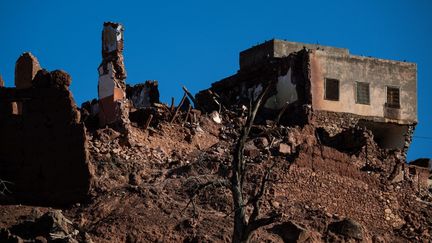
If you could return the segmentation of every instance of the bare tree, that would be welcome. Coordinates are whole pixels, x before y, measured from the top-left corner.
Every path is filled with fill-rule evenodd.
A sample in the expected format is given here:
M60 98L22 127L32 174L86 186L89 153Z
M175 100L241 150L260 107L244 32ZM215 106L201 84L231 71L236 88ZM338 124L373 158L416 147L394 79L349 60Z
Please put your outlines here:
M8 190L7 184L12 184L11 182L0 179L0 196L4 196L6 192L7 193L10 193L9 188Z
M248 242L252 233L257 229L275 222L280 216L280 214L273 213L271 216L263 218L259 218L260 210L260 202L265 190L266 184L269 180L269 176L274 165L269 168L263 177L257 192L246 202L243 193L244 178L246 174L244 156L244 147L257 113L269 89L270 85L268 85L256 100L254 105L249 109L249 113L245 124L241 131L241 134L234 151L232 165L232 175L230 180L231 184L230 190L231 189L234 207L234 227L233 231L232 242L236 243L243 242ZM252 205L253 209L249 217L247 217L246 210L246 205Z
M250 104L249 112L245 124L241 130L241 133L233 152L233 158L231 167L232 173L230 180L224 179L215 180L204 176L199 176L189 179L197 181L189 194L190 199L182 213L191 203L196 216L194 200L199 193L204 190L214 189L220 187L230 188L234 206L233 212L234 222L234 226L232 238L232 242L237 243L244 242L248 242L253 232L259 228L270 224L276 221L281 215L274 212L267 217L260 217L260 203L265 191L272 169L276 165L273 163L265 173L253 196L245 200L244 193L244 181L246 173L246 166L244 158L244 147L257 113L271 85L268 85L259 96L256 100L254 105ZM246 209L247 206L252 206L252 212L247 216Z

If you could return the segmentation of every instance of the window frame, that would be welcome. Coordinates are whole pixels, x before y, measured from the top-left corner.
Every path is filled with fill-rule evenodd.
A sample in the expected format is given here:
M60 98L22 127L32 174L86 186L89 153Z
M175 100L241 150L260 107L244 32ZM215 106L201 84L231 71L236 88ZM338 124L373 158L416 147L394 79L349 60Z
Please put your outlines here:
M400 86L388 85L386 85L386 107L391 108L400 109L401 107L401 90ZM398 104L396 105L391 104L387 101L389 101L389 88L392 89L397 89L398 91Z
M370 87L370 82L356 81L355 82L355 102L356 104L365 105L369 105L371 104ZM359 102L359 94L358 96L359 86L361 84L366 84L367 86L367 95L368 95L367 99L367 103L363 103Z
M324 81L324 100L333 101L340 101L340 81L339 79L331 78L325 78ZM327 83L329 80L333 81L337 81L337 99L332 99L327 97Z

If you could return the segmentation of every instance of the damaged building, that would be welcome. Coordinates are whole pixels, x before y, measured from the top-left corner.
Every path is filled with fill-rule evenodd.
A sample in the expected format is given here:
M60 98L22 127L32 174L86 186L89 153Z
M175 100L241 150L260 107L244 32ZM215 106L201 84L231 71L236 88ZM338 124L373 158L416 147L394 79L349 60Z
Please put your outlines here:
M126 92L126 86L125 82L126 76L126 72L124 64L123 51L123 32L124 30L122 25L117 23L107 22L104 25L102 35L102 62L98 68L99 78L98 82L99 112L99 121L101 126L119 122L123 114L122 113L127 110L122 106L125 106Z
M0 76L0 127L2 135L0 139L0 179L14 183L8 187L17 201L46 204L66 204L86 200L93 186L94 168L89 153L89 140L98 136L98 130L105 130L122 139L121 146L133 146L136 138L141 145L143 136L133 136L137 130L157 134L158 124L165 123L172 124L177 122L184 128L188 127L194 131L184 137L189 142L202 131L199 122L206 112L219 111L212 119L218 125L214 127L215 135L219 132L217 126L225 126L225 115L220 112L236 105L249 105L250 100L256 99L269 84L270 89L257 120L280 120L285 125L292 127L298 125L313 124L310 134L298 142L284 141L286 154L294 158L307 139L309 148L304 148L297 160L312 161L321 155L315 151L311 158L306 150L316 145L317 140L331 149L341 150L342 161L348 161L358 148L367 146L369 137L364 138L364 131L369 131L379 148L393 152L400 161L404 161L417 119L416 64L350 55L347 49L320 46L276 40L272 40L251 48L240 53L240 69L236 74L213 84L209 89L199 92L195 97L184 87L185 94L176 108L173 98L171 106L159 102L158 81L150 80L131 86L126 84L126 70L123 57L124 37L124 26L118 23L107 22L103 24L102 39L102 60L97 70L100 78L94 83L99 97L84 103L78 110L69 88L72 79L66 72L59 70L50 72L42 68L36 58L30 53L23 53L16 62L15 77L15 87L4 87ZM429 174L413 166L407 173L426 179ZM287 132L293 138L302 136Z
M102 37L102 61L98 68L99 79L98 80L98 99L86 102L82 106L82 110L85 114L83 119L88 127L95 128L108 126L125 131L128 124L130 115L133 118L140 115L129 113L140 113L140 109L151 109L154 103L159 103L158 81L153 80L149 80L144 83L131 86L126 84L126 69L124 63L123 51L124 47L124 28L121 23L105 22L103 26Z
M322 128L324 133L323 139L334 137L347 128L362 127L371 131L377 144L384 149L401 151L400 156L405 158L417 120L417 67L415 63L402 62L352 55L348 49L315 45L278 40L270 40L240 53L240 68L236 74L212 84L210 89L202 91L196 95L197 104L207 111L219 109L218 103L224 106L229 106L233 104L248 104L249 100L254 99L260 94L267 85L272 85L262 113L267 117L276 117L279 111L283 109L283 120L288 124L298 124L313 123Z
M15 87L0 87L0 145L0 179L7 182L8 191L13 192L14 198L21 202L30 203L60 205L83 200L87 197L91 184L91 168L88 162L87 141L84 124L80 122L80 113L69 89L71 78L66 72L59 70L50 72L41 68L37 59L30 53L23 53L17 61L15 68Z

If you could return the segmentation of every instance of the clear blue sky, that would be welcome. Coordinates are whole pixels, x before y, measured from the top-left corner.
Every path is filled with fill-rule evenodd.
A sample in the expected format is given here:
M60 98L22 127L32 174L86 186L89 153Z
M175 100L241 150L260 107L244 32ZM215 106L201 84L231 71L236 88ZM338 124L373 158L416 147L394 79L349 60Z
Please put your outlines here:
M198 1L51 1L0 0L0 72L8 86L12 86L15 61L23 51L30 51L38 58L42 66L48 70L63 69L72 75L73 81L71 88L78 105L97 96L97 68L101 60L101 30L104 21L122 22L125 26L125 63L128 74L127 82L132 84L154 79L159 81L162 101L169 102L171 95L178 99L182 96L181 85L186 85L193 93L206 88L213 82L235 73L238 68L238 52L251 46L273 38L349 48L351 53L361 55L414 62L418 64L418 113L419 121L412 146L409 152L409 160L421 157L432 157L432 16L432 1L425 0L397 1L378 1L374 0L350 1Z

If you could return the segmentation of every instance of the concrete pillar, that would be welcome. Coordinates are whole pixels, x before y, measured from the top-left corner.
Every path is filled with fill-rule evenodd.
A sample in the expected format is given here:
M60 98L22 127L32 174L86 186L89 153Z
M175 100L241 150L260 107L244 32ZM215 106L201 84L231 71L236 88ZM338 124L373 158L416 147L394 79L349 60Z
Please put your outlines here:
M15 85L17 89L19 89L30 88L32 85L32 81L36 74L41 68L39 63L36 57L34 56L29 52L25 52L20 56L16 62L15 69Z
M98 68L99 78L98 82L99 114L100 125L102 126L119 122L124 117L125 107L123 104L126 98L126 85L125 81L126 77L126 72L123 60L123 27L120 23L105 22L102 33L102 62Z

